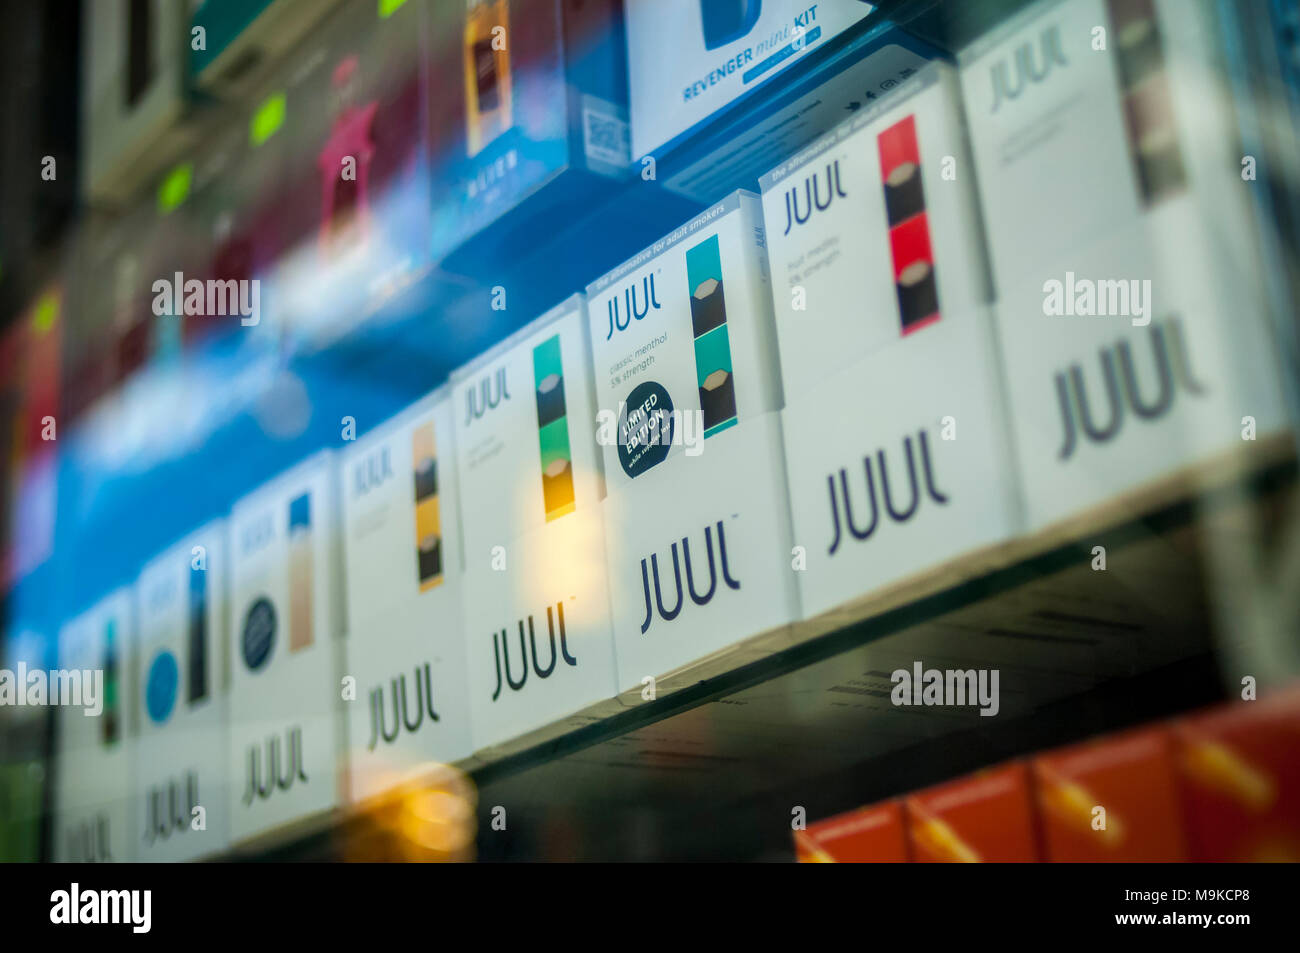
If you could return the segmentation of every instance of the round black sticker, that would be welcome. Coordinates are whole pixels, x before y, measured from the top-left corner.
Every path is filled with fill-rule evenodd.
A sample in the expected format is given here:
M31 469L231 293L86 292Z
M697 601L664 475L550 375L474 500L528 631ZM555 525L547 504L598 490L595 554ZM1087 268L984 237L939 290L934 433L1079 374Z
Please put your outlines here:
M256 671L267 663L274 645L277 622L275 608L268 598L263 597L256 600L248 610L243 630L242 646L244 660L250 670Z
M673 438L674 419L672 402L666 389L656 381L646 381L636 386L627 397L618 428L618 453L620 464L627 475L634 478L660 463L667 457Z

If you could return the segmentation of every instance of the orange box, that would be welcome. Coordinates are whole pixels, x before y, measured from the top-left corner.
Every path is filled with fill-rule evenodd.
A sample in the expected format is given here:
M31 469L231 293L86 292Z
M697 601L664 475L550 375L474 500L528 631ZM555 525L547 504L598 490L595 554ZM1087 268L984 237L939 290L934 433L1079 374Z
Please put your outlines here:
M1129 732L1039 756L1031 762L1046 856L1052 862L1176 862L1188 859L1171 732L1166 727Z
M1300 862L1300 692L1292 692L1253 702L1238 702L1207 713L1180 718L1173 725L1179 775L1188 823L1188 838L1192 859L1200 861L1233 861Z
M1028 769L1024 764L1015 763L979 772L972 776L910 795L904 801L912 859L916 862L1038 862L1040 858L1035 827L1033 798Z
M833 862L905 862L909 861L902 803L897 801L890 801L835 816L810 826L807 831L794 831L797 860L802 863Z

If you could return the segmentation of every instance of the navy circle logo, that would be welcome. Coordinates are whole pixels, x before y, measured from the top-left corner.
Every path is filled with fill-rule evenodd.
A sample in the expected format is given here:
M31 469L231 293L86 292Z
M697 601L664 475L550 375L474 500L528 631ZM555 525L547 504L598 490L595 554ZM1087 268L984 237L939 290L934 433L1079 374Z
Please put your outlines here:
M667 457L672 442L674 423L672 401L666 389L655 381L646 381L636 386L625 400L623 415L618 423L618 456L621 467L628 476L634 478L660 463Z
M160 724L167 720L175 706L179 677L179 667L175 657L170 651L161 651L153 660L147 677L145 694L146 708L150 718L155 723Z
M255 601L249 609L243 626L242 645L244 661L250 670L256 671L266 664L274 646L277 622L275 608L268 598L262 597Z

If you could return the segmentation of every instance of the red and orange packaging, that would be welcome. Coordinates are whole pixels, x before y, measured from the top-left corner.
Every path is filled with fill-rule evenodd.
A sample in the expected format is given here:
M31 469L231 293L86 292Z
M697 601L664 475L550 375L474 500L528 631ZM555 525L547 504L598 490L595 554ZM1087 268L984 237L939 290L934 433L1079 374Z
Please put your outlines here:
M1178 862L1188 858L1171 731L1164 726L1143 729L1085 743L1037 757L1031 762L1046 859L1055 862Z
M814 824L804 831L795 831L796 856L799 863L846 862L850 863L905 862L909 860L903 809L901 801L890 801L841 814Z
M916 862L1035 862L1041 859L1034 823L1033 798L1027 766L1020 762L992 768L962 779L910 795L904 801L912 860Z
M1187 817L1190 858L1195 861L1238 862L1300 862L1300 692L1294 691L1265 700L1235 704L1176 720L1173 726L1177 771Z

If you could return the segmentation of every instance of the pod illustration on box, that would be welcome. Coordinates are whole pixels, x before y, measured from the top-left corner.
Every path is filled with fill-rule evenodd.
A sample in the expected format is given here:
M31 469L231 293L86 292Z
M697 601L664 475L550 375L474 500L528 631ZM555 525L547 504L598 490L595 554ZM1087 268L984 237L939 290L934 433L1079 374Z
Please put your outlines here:
M727 315L723 275L718 239L715 235L686 251L687 278L691 291L690 302L697 376L704 437L708 438L737 422L736 396L727 326Z
M1081 0L1033 5L962 52L961 74L989 248L1000 298L996 311L1011 425L1031 526L1046 526L1143 486L1158 491L1179 470L1228 455L1249 455L1258 444L1241 440L1242 416L1249 407L1259 441L1277 433L1285 417L1269 312L1269 282L1255 248L1250 202L1243 194L1236 160L1213 147L1235 135L1231 101L1212 73L1220 37L1211 3L1156 0ZM1102 55L1087 40L1093 24L1104 24L1111 45Z
M494 747L531 730L568 719L586 706L615 694L603 538L603 486L596 440L584 301L576 295L531 322L453 376L461 520L466 558L463 628L467 644L472 729L476 748Z
M1015 478L1007 437L1001 376L973 176L952 178L947 169L969 168L956 71L934 63L762 178L765 211L785 227L772 227L768 237L785 398L784 433L796 538L817 541L798 580L805 612L820 613L961 554L997 543L1014 533L1018 520ZM872 412L828 416L827 408L870 407Z
M412 459L414 467L415 514L417 553L417 573L420 591L428 591L443 582L441 517L438 496L438 470L434 426L430 420L412 432Z
M573 511L575 507L571 450L564 390L564 380L560 338L557 333L532 349L542 474L543 498L548 522Z
M226 747L228 726L227 684L219 650L226 628L226 524L217 523L197 531L150 562L142 571L138 584L137 649L141 667L137 709L142 715L136 762L137 788L133 795L139 832L140 861L189 861L224 850L228 842L228 807ZM203 824L195 826L201 812Z
M367 434L342 456L344 542L348 591L347 671L356 678L358 699L348 707L349 753L346 769L352 801L364 801L407 783L428 764L452 762L470 753L470 730L464 661L465 645L460 623L462 567L456 508L458 498L451 402L440 389Z
M336 509L338 475L334 456L323 450L235 503L230 519L231 679L226 771L230 779L231 836L237 842L332 809L340 800L340 751L343 738L339 691L343 598Z
M511 71L507 40L508 28L508 0L470 0L464 31L464 62L467 150L470 157L476 156L490 142L513 125Z

